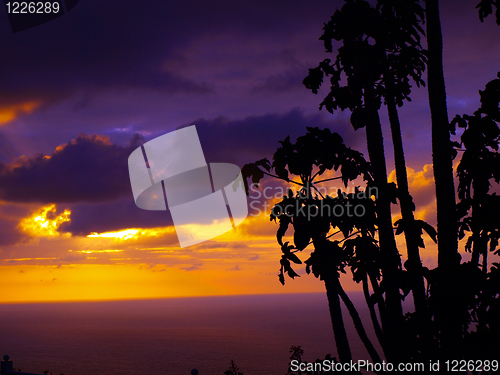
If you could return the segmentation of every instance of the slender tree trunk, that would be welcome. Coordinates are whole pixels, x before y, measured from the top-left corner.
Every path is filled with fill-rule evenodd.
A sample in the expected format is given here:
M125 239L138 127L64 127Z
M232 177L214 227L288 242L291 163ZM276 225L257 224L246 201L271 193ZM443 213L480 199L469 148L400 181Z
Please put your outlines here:
M380 363L382 362L380 357L367 335L361 320L357 311L354 305L341 285L339 280L337 279L339 284L338 286L341 298L349 312L354 324L355 328L369 355L373 363Z
M446 268L455 266L459 264L456 216L455 211L455 193L453 175L452 145L450 137L450 129L447 112L446 95L442 61L442 37L437 0L426 0L428 53L428 88L432 125L432 141L434 176L436 188L439 249L438 258L439 265Z
M384 348L384 353L387 359L390 357L389 348L388 350L386 331L389 329L385 326L390 323L387 317L387 311L384 300L382 296L382 292L375 276L369 272L368 276L374 292L377 297L377 304L382 325L382 330L384 339L382 343Z
M378 189L378 195L376 204L377 220L380 247L383 259L382 270L385 286L386 317L383 322L383 327L387 342L388 360L394 362L402 360L401 342L403 315L399 285L399 271L401 267L401 260L396 244L393 229L391 209L391 198L388 194L387 174L382 132L380 120L378 113L378 107L372 87L365 87L365 103L368 114L368 120L366 125L367 147L370 161L372 165L375 185Z
M372 278L370 270L367 270L367 274L364 275L362 282L363 291L366 303L369 309L371 319L374 330L378 340L386 357L388 356L387 351L387 347L384 334L375 311L375 304L377 304L379 309L380 316L382 321L384 321L383 317L385 316L385 307L383 299L380 292L378 283L375 277ZM370 295L370 293L368 280L369 276L372 283L372 288L374 292L374 297L377 297L375 302ZM366 238L368 236L366 230L362 230L362 237Z
M472 255L471 262L475 265L479 266L479 257L482 256L483 258L482 270L485 275L488 271L487 266L488 240L486 236L481 234L481 228L484 228L485 223L488 219L482 212L489 189L488 176L483 174L482 176L477 176L473 179L472 184L473 195L472 198L472 210L471 214L472 218L471 223L472 236L474 239L472 250Z
M374 302L371 301L369 288L368 283L368 278L366 275L362 281L364 297L370 312L370 316L375 333L380 344L386 356L385 349L385 344L384 339L383 332L378 320L374 306Z
M442 37L440 21L438 0L425 0L427 20L428 62L428 90L432 124L432 151L437 207L438 251L438 263L437 306L436 319L441 332L442 360L448 360L457 358L461 336L461 332L457 302L459 297L454 280L458 275L458 267L460 263L460 256L458 252L457 224L455 208L455 193L453 175L452 145L450 137L450 129L447 112L446 95L442 58Z
M338 277L337 270L335 268L327 270L320 275L325 284L326 291L331 321L338 354L338 358L341 363L348 363L352 360L352 356L348 339L346 332L342 314L340 299L339 295L340 291L340 283ZM313 244L316 252L321 253L327 251L325 247L327 240L324 235L317 236L313 234L312 238ZM309 196L311 195L310 186L307 187Z
M351 361L352 357L348 340L343 320L339 295L339 283L337 275L328 274L324 278L328 301L330 314L339 360L342 363L346 363Z
M419 240L419 235L414 216L415 205L409 191L408 180L400 124L397 108L393 96L386 98L394 148L395 169L403 224L404 224L404 232L407 248L407 254L408 258L404 265L408 273L410 280L415 310L419 325L420 337L423 343L421 347L423 358L430 358L432 334L429 329L431 325L431 316L428 309L427 299L418 242Z
M482 253L482 246L479 245L479 233L477 233L476 227L474 219L477 215L478 208L474 206L473 206L471 215L472 217L472 221L471 225L472 235L471 235L474 239L473 245L472 249L471 262L474 266L479 266L479 260L480 256Z
M485 267L485 260L487 252L487 239L481 236L481 225L476 222L483 220L479 213L480 211L478 204L474 204L472 211L472 217L471 224L472 236L474 240L472 248L472 252L471 263L476 266L479 266L479 260L481 255L483 258L483 267L482 269L483 273L487 273L487 267Z
M427 304L425 292L425 286L422 274L422 265L419 251L418 240L418 235L413 212L415 207L411 196L409 192L408 182L405 159L399 118L394 98L388 95L387 102L388 111L394 149L394 155L396 176L402 217L405 227L404 233L407 247L407 253L408 259L405 266L410 276L412 285L412 290L414 301L415 311L421 315L427 315Z

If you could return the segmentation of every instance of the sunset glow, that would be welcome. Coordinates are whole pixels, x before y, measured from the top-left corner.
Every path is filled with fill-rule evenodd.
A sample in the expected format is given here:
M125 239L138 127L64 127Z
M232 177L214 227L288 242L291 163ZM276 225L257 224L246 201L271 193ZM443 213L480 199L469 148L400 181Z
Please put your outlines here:
M127 229L120 231L116 232L92 233L86 236L89 238L109 238L122 240L137 239L144 237L156 237L164 235L168 233L173 233L175 232L173 228L163 228L141 229Z
M41 208L34 213L29 217L22 220L19 225L20 229L33 237L53 237L61 235L59 234L58 229L62 223L69 222L70 220L71 211L66 209L58 215L55 203Z
M92 238L102 237L103 238L116 238L124 240L130 239L134 237L140 231L137 229L128 229L126 230L117 232L113 232L101 233L100 234L96 233L95 232L88 235L87 237Z
M24 113L28 114L34 111L37 107L41 106L39 102L26 102L28 103L23 103L4 108L0 108L0 126L8 123L14 120L20 114Z
M165 134L194 124L207 163L231 163L239 167L266 157L272 162L274 153L288 135L292 143L310 127L327 128L341 136L346 146L368 157L365 129L352 129L350 111L318 111L321 100L329 91L328 79L314 96L302 83L308 72L327 57L321 37L323 25L344 2L319 0L314 5L301 1L262 3L233 3L214 18L216 6L210 7L196 3L143 2L140 8L116 7L100 2L81 2L70 13L42 26L12 34L4 17L5 33L0 41L4 55L0 96L0 278L1 302L143 298L202 295L307 292L324 292L323 282L305 273L304 264L293 265L300 276L281 285L277 276L283 254L276 235L280 224L270 220L271 208L291 189L295 193L301 189L299 176L290 175L290 182L266 176L259 187L248 192L248 217L234 229L229 221L174 226L172 210L145 211L137 206L132 192L128 158L134 150ZM441 2L448 116L474 112L480 103L478 91L497 74L500 51L492 37L499 30L492 18L481 23L473 6L455 2ZM415 206L414 217L436 227L436 210L428 94L427 87L412 87L411 102L398 107L409 187ZM338 189L351 194L357 186L367 186L360 178L345 185L337 178L341 170L327 170L315 177L321 194L336 196ZM390 126L385 105L380 110L389 182L396 182ZM424 233L425 248L420 250L424 265L431 268L437 264L437 245ZM177 235L208 240L182 249ZM403 234L395 236L404 262L406 256L405 239ZM348 272L345 289L360 290ZM393 223L401 217L399 204L392 204ZM309 256L312 245L297 253L303 263ZM282 240L294 242L294 233L290 225ZM89 32L89 16L99 33ZM142 168L147 182L149 170ZM331 239L342 241L341 233Z

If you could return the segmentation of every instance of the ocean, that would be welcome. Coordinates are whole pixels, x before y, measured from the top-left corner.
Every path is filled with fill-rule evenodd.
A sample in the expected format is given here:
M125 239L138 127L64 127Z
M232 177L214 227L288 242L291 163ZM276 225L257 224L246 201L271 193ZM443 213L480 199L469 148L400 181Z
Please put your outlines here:
M16 304L0 304L0 356L9 355L16 369L28 372L42 373L47 370L54 375L127 375L148 374L189 375L192 368L198 369L200 375L222 375L233 360L244 375L285 375L290 361L289 347L300 345L304 351L303 360L313 361L328 354L336 355L335 345L325 292L310 294L295 294L228 296L119 301ZM354 359L369 359L355 332L348 313L343 311ZM349 294L359 311L371 339L376 342L360 292Z

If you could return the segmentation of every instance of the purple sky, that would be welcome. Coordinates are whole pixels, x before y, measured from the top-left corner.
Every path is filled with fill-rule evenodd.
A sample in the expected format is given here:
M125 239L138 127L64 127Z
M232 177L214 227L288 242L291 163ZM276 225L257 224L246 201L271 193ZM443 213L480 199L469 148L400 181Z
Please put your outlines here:
M81 1L79 5L66 15L44 25L14 34L10 30L5 12L0 12L0 48L3 58L0 73L0 111L14 111L16 117L0 126L0 196L6 203L2 209L2 243L12 243L20 239L13 229L18 224L10 218L25 216L26 207L17 203L62 203L72 208L72 219L65 229L77 234L87 234L97 228L104 231L136 226L156 226L164 220L135 208L131 196L125 161L137 141L133 135L140 134L147 140L185 125L196 124L208 162L232 162L239 165L272 155L279 141L289 134L294 138L304 133L306 126L328 127L340 133L347 144L364 152L364 130L355 132L349 124L349 112L332 114L317 109L327 87L316 96L301 84L309 69L328 56L320 40L322 25L343 1L306 1L302 0L187 2L109 0L105 1ZM500 29L490 17L480 24L475 7L477 1L448 1L441 1L444 42L444 63L450 119L457 113L472 113L479 104L478 90L500 70ZM414 90L412 103L406 104L400 112L408 166L418 171L431 162L430 119L425 89ZM392 170L392 153L389 130L383 109L381 115L384 125L388 170ZM11 162L20 163L24 167L11 174ZM54 153L56 146L66 145ZM50 160L40 155L53 155Z

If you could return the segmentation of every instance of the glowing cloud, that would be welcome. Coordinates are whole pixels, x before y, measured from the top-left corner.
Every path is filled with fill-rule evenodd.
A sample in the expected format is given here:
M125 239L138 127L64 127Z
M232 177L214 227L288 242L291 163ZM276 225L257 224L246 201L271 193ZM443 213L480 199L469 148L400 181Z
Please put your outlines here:
M170 227L162 228L140 229L134 228L126 229L121 231L113 232L107 232L99 233L93 232L86 237L90 238L108 238L120 240L138 239L141 237L156 237L161 236L168 233L173 233L174 229Z
M60 236L58 229L62 223L70 221L70 217L71 211L66 209L62 214L57 215L56 205L54 204L43 207L31 215L30 217L22 219L18 227L24 232L34 237L51 237ZM64 235L69 237L69 233Z
M15 105L5 108L0 108L0 125L6 124L12 121L21 113L30 113L38 107L39 107L40 103L36 102L26 102L28 103L23 103Z
M126 240L134 237L139 231L138 229L128 229L123 231L115 232L107 232L99 234L95 232L94 232L87 236L88 237L92 238L93 237L114 238L123 239L121 240Z

